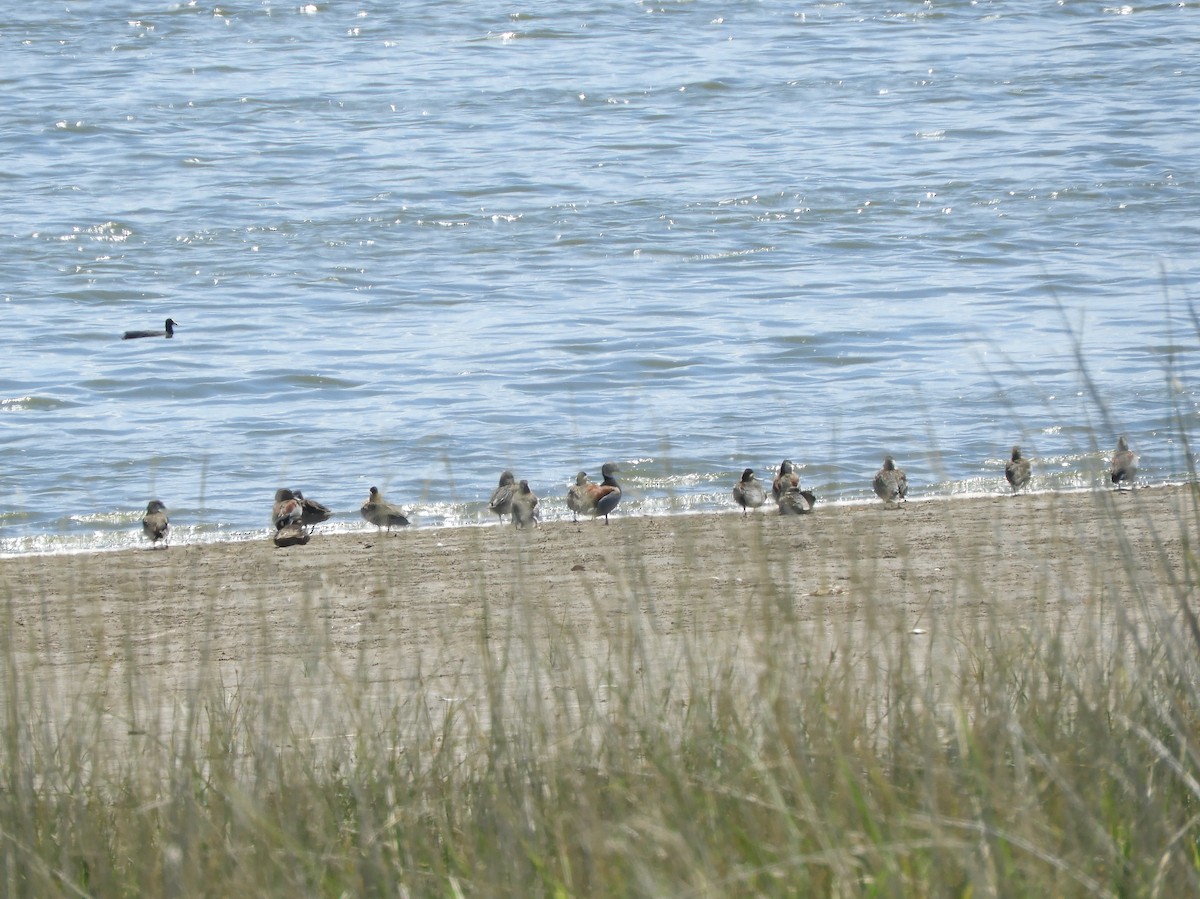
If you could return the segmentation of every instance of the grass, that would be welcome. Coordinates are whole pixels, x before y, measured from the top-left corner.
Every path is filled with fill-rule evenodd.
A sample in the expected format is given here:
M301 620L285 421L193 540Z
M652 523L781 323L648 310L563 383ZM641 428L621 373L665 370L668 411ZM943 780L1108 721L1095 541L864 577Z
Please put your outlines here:
M952 613L928 617L895 598L921 595L899 574L915 567L917 548L895 537L840 538L852 560L847 587L816 565L816 590L800 584L763 537L741 569L753 591L677 568L673 608L721 608L730 622L717 635L699 619L663 624L661 585L631 547L619 561L626 576L610 593L592 595L588 638L570 615L549 619L531 573L533 547L516 547L511 582L476 584L468 665L432 646L406 662L407 677L379 677L376 650L346 638L318 588L306 593L281 633L269 591L247 591L258 607L255 659L232 684L218 663L220 616L211 606L183 628L139 632L138 579L129 578L128 628L105 628L83 613L67 634L22 616L10 583L0 634L0 891L11 896L315 895L324 896L1179 896L1200 893L1200 639L1191 610L1197 581L1197 494L1187 489L1191 509L1158 539L1155 559L1133 546L1108 494L1084 500L1105 505L1114 523L1091 559L1029 560L1026 603L1044 611L1016 627L991 581L995 544L955 546ZM379 552L376 591L385 598L404 588L403 554ZM35 644L84 662L63 670L31 664ZM182 683L164 662L184 650L195 656ZM913 640L914 615L938 640ZM78 596L94 593L79 562Z

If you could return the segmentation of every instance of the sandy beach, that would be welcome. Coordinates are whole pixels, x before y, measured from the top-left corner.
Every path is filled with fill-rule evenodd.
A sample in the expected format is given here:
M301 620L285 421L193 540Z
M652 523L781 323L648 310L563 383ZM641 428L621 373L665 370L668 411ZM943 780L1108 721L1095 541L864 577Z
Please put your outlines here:
M697 646L749 657L768 641L772 614L786 614L806 623L814 638L803 657L867 659L878 650L857 637L865 620L921 647L921 657L956 665L956 631L986 618L990 626L1073 631L1103 626L1117 615L1178 614L1168 572L1178 568L1186 522L1195 520L1192 487L1161 487L1122 492L1041 494L908 503L893 511L879 505L821 506L806 516L719 514L647 518L614 515L612 522L553 523L530 532L499 526L314 536L309 545L277 549L270 540L0 561L13 672L66 710L100 691L119 729L135 734L164 729L201 679L238 691L268 682L294 690L352 680L378 685L386 693L421 692L430 705L464 696L497 658L526 660L568 645L571 670L596 672L600 681L622 635L637 627L653 637L647 658L669 670L693 663Z

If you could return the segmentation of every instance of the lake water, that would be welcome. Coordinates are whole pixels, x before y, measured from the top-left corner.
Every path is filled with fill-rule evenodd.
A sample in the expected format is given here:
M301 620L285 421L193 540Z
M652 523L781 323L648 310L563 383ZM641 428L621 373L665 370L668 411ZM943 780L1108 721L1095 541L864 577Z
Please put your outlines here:
M1117 6L1080 2L765 2L291 3L11 3L0 14L0 290L6 358L0 369L0 552L70 551L137 544L144 503L156 496L170 506L176 543L263 535L274 489L293 485L338 510L332 529L369 528L356 513L372 484L413 511L416 526L493 522L486 501L504 467L531 481L548 520L568 516L563 497L576 471L616 460L626 492L617 516L732 508L728 489L747 465L766 477L787 456L824 502L864 501L885 452L907 470L913 498L996 492L1013 442L1035 458L1035 489L1096 489L1118 434L1128 435L1150 484L1187 479L1200 385L1195 287L1200 267L1200 2ZM124 329L160 327L168 315L180 323L173 340L121 341Z

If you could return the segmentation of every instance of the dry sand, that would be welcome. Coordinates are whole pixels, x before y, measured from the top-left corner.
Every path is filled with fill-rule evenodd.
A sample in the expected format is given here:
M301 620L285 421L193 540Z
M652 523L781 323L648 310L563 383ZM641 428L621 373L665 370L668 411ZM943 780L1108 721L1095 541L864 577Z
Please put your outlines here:
M1097 493L1041 494L908 503L892 511L879 504L818 507L812 515L784 518L770 512L641 518L616 513L611 522L552 523L527 533L505 525L438 530L409 528L388 536L370 529L334 537L317 533L308 545L279 549L270 540L0 560L9 673L54 718L99 694L124 733L166 728L202 676L234 693L271 682L295 691L306 684L368 683L393 696L420 692L428 703L456 701L496 659L568 651L563 679L588 671L602 683L635 630L654 637L645 660L669 671L695 664L696 648L711 647L713 658L762 652L777 614L802 623L811 637L807 658L869 659L873 650L863 642L883 618L895 638L919 642L926 658L955 662L962 630L985 618L989 626L1093 632L1124 614L1178 616L1179 599L1171 584L1197 517L1192 486Z

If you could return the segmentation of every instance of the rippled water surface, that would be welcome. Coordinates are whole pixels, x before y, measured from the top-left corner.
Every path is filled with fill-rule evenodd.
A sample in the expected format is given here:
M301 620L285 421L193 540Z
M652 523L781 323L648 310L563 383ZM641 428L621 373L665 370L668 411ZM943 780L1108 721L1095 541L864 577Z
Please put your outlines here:
M144 503L157 496L170 506L178 540L224 539L262 533L275 488L290 484L340 511L337 528L366 527L355 512L373 483L413 512L418 526L492 520L485 504L501 469L512 468L543 496L544 519L567 516L563 496L576 471L617 460L626 492L618 515L730 507L729 487L746 465L765 476L788 456L824 501L864 500L884 452L908 471L914 497L999 491L1008 447L1023 444L1041 490L1097 487L1117 434L1128 434L1150 483L1185 479L1191 467L1183 437L1196 425L1200 338L1193 310L1200 259L1200 130L1196 127L1200 2L1160 4L614 2L277 4L256 3L24 4L0 12L0 283L7 359L0 368L0 551L66 550L134 544ZM169 315L181 324L173 340L121 341L124 329L159 327Z

